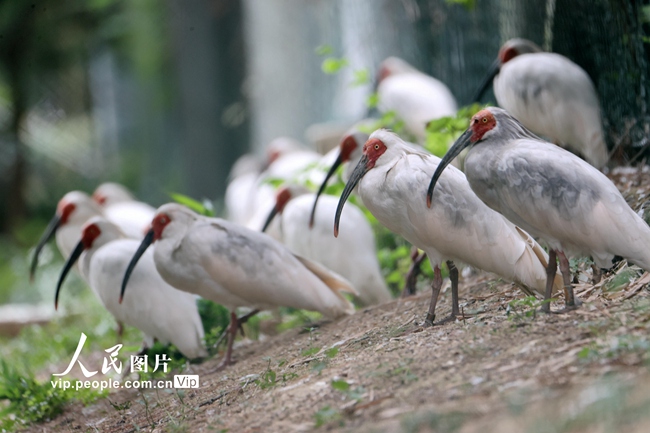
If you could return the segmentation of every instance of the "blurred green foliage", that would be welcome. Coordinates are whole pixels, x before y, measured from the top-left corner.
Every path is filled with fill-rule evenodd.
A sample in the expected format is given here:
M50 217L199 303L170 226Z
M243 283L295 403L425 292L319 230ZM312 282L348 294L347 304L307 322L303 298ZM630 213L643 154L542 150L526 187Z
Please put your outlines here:
M49 380L42 382L37 381L30 373L21 373L16 368L11 366L5 360L0 360L0 403L3 399L6 403L4 407L0 407L0 431L10 431L24 427L32 423L51 419L62 412L67 403L73 401L79 401L86 405L107 394L90 388L76 390L72 387L65 390L59 387L53 387Z
M471 117L483 108L483 105L476 103L459 109L455 116L451 116L435 119L428 123L426 133L426 140L424 146L431 153L439 157L444 156L449 148L462 133L468 128Z

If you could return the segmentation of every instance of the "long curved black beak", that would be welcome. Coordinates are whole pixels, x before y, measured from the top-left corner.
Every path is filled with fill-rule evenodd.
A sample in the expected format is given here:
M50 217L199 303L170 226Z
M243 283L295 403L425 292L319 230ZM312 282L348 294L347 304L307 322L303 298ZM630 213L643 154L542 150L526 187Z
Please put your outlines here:
M38 260L40 253L45 244L53 237L56 231L61 224L61 218L55 214L48 224L43 234L38 243L33 255L31 264L30 269L30 281L33 281Z
M495 76L499 73L501 65L500 60L497 58L492 64L489 68L481 84L470 103L479 102L481 98L487 89L492 83Z
M313 226L318 199L325 189L328 181L331 177L335 173L337 169L343 162L340 152L339 155L328 172L324 180L320 186L315 198L313 206L310 214L309 223L309 229L313 228Z
M277 215L278 211L277 205L272 208L272 209L267 218L263 226L262 231L263 232L265 232L275 217Z
M464 149L472 144L470 140L472 134L472 130L468 129L458 138L454 144L443 157L438 165L430 182L427 193L427 207L431 208L432 197L433 191L438 179L441 175L444 169L451 163L453 159L461 153Z
M345 203L357 184L369 169L367 167L368 159L366 155L363 155L359 162L352 173L345 187L339 200L335 216L334 229L334 236L337 237L339 230L339 222L343 207Z
M143 240L135 253L128 266L125 272L121 288L119 301L120 305L122 302L126 287L131 274L137 263L141 257L147 249L153 242L154 238L154 232L151 228L146 234Z
M79 241L75 248L72 252L70 256L67 260L61 273L58 281L56 290L55 295L55 310L59 309L58 308L58 301L60 290L65 279L69 271L76 262L85 248L82 241Z

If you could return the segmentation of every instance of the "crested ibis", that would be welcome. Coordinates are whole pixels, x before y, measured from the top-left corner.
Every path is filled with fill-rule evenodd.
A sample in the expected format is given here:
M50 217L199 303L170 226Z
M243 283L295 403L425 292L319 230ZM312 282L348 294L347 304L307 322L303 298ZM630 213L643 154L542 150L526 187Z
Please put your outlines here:
M433 196L434 206L428 210L422 198L426 192L426 183L440 163L440 159L428 153L419 151L407 145L397 135L385 130L377 130L371 134L363 149L363 154L345 188L339 202L335 219L334 234L339 234L339 221L344 204L357 183L359 194L370 211L382 224L426 252L434 269L434 279L432 283L432 297L425 323L432 326L435 316L435 309L442 282L440 266L444 260L448 263L452 285L452 314L439 323L454 319L459 314L458 303L458 272L453 261L460 261L470 265L499 275L518 284L527 294L533 291L544 293L546 278L546 256L542 248L530 236L484 204L472 191L464 175L460 170L450 167L441 178L441 186Z
M549 249L548 275L555 274L557 255L564 280L566 308L572 308L576 305L571 284L571 276L567 255L591 256L600 268L610 268L615 255L621 256L645 269L650 269L650 228L628 205L616 186L596 168L567 151L537 137L506 111L496 107L489 107L474 115L467 130L456 142L444 157L430 181L427 197L429 204L438 180L443 178L446 164L463 149L470 147L465 164L467 178L474 192L490 207L547 244ZM552 296L548 285L545 294L547 301ZM542 309L547 312L551 309L547 302Z

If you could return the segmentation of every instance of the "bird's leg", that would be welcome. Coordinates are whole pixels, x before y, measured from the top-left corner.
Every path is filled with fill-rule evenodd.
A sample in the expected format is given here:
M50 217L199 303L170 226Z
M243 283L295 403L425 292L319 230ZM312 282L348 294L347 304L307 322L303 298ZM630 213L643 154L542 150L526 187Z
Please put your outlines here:
M571 282L571 273L570 268L569 261L566 256L562 251L558 251L558 256L560 264L560 268L563 278L564 285L565 303L565 309L567 310L576 308L580 303L576 299L574 295L573 288Z
M256 315L261 310L257 309L256 309L239 318L238 319L238 329L240 330L242 337L245 337L244 331L242 325L247 322L250 318Z
M421 271L420 267L422 263L426 257L426 253L420 254L417 247L413 246L411 250L411 258L412 262L406 277L405 285L402 292L402 298L410 296L416 294L416 287L417 277Z
M556 252L554 249L550 249L548 263L546 271L547 273L547 277L545 295L544 302L542 306L540 311L544 313L550 313L550 301L552 296L552 292L557 268Z
M592 281L594 285L599 283L601 281L602 277L602 272L600 267L598 267L595 263L591 265L592 271Z
M432 295L428 312L425 321L425 326L433 326L433 322L435 318L435 310L439 294L441 289L442 283L442 278L440 269L437 264L434 269L434 277L431 284L432 291Z
M234 311L231 311L231 318L230 323L228 329L228 340L226 352L221 362L217 367L215 371L221 370L232 363L231 359L232 353L232 349L237 332L239 328L238 320L237 316Z
M453 261L450 260L446 262L449 270L449 274L451 282L452 302L452 311L450 315L440 321L435 323L436 325L445 323L455 321L456 317L460 315L459 305L458 286L458 282L459 274L458 270Z

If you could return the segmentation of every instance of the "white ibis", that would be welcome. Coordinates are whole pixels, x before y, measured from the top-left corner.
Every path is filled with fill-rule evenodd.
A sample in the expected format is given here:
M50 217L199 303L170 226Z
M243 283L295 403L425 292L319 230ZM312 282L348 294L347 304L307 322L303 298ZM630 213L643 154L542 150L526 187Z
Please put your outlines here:
M279 229L280 241L296 254L319 263L339 274L351 282L359 294L358 298L363 305L379 304L393 299L382 276L376 253L374 234L368 221L358 207L351 205L346 208L343 214L343 228L351 234L344 239L338 240L331 233L338 198L326 195L322 197L311 228L309 226L310 216L316 195L303 187L290 184L281 187L276 193L276 203L266 220L263 230L264 232L276 215L280 215Z
M446 260L449 267L452 284L452 314L438 324L453 319L458 315L458 272L453 262L460 261L489 272L495 273L518 284L526 292L534 291L544 293L546 278L546 258L542 248L526 233L516 227L504 217L486 206L472 191L463 173L452 167L443 173L440 184L433 197L434 207L427 209L424 199L427 182L440 163L440 159L430 154L418 151L407 145L396 135L386 130L376 130L364 145L363 156L357 165L340 199L335 219L334 234L338 235L341 212L347 198L358 182L358 192L370 212L385 226L426 252L434 271L431 302L425 323L432 326L435 315L435 307L442 283L440 265Z
M560 54L544 52L532 42L524 39L511 39L501 47L497 59L490 69L474 100L479 99L494 77L493 88L498 104L516 118L528 129L547 138L555 143L580 153L588 162L598 168L602 168L608 160L608 152L604 138L599 100L594 85L585 71L575 63Z
M137 201L125 187L119 184L110 182L99 185L93 193L92 198L102 206L103 214L110 221L118 225L127 237L136 239L140 239L147 230L156 209L144 202Z
M83 227L81 239L69 257L59 278L55 298L55 308L57 307L60 290L67 274L76 261L80 259L81 274L105 307L118 321L136 327L145 334L145 346L152 347L155 338L164 344L172 343L188 358L206 357L207 353L203 345L204 331L196 303L196 296L175 289L162 279L155 268L152 250L146 253L141 257L138 268L132 271L129 294L122 303L118 303L122 278L131 259L141 243L132 239L127 239L117 226L101 217L93 217Z
M193 293L223 305L231 310L231 321L228 334L228 347L220 368L231 363L232 344L238 328L238 321L234 311L238 307L245 306L261 309L284 306L317 311L331 318L353 313L355 308L340 292L356 293L348 281L318 264L289 252L288 248L264 234L250 230L222 219L200 216L182 205L170 203L159 207L152 223L152 228L145 237L126 271L122 285L123 297L131 274L141 255L155 241L154 260L158 271L165 281L178 289Z
M616 186L596 168L572 154L537 137L503 109L491 107L479 112L472 118L468 129L456 142L443 159L431 180L427 198L431 195L449 160L465 148L470 147L465 164L467 177L473 190L485 203L534 236L544 240L550 249L549 275L555 273L557 255L564 280L567 308L573 308L575 304L567 255L591 256L600 268L610 268L615 255L621 256L645 269L650 270L650 228L628 205ZM545 298L551 299L548 287ZM547 302L543 310L550 311Z
M455 116L457 109L457 104L455 98L445 84L434 78L418 70L402 59L395 57L389 57L380 64L377 89L378 97L378 107L381 112L394 111L400 119L404 121L406 131L415 137L418 143L424 143L426 136L426 126L431 120L446 116Z

